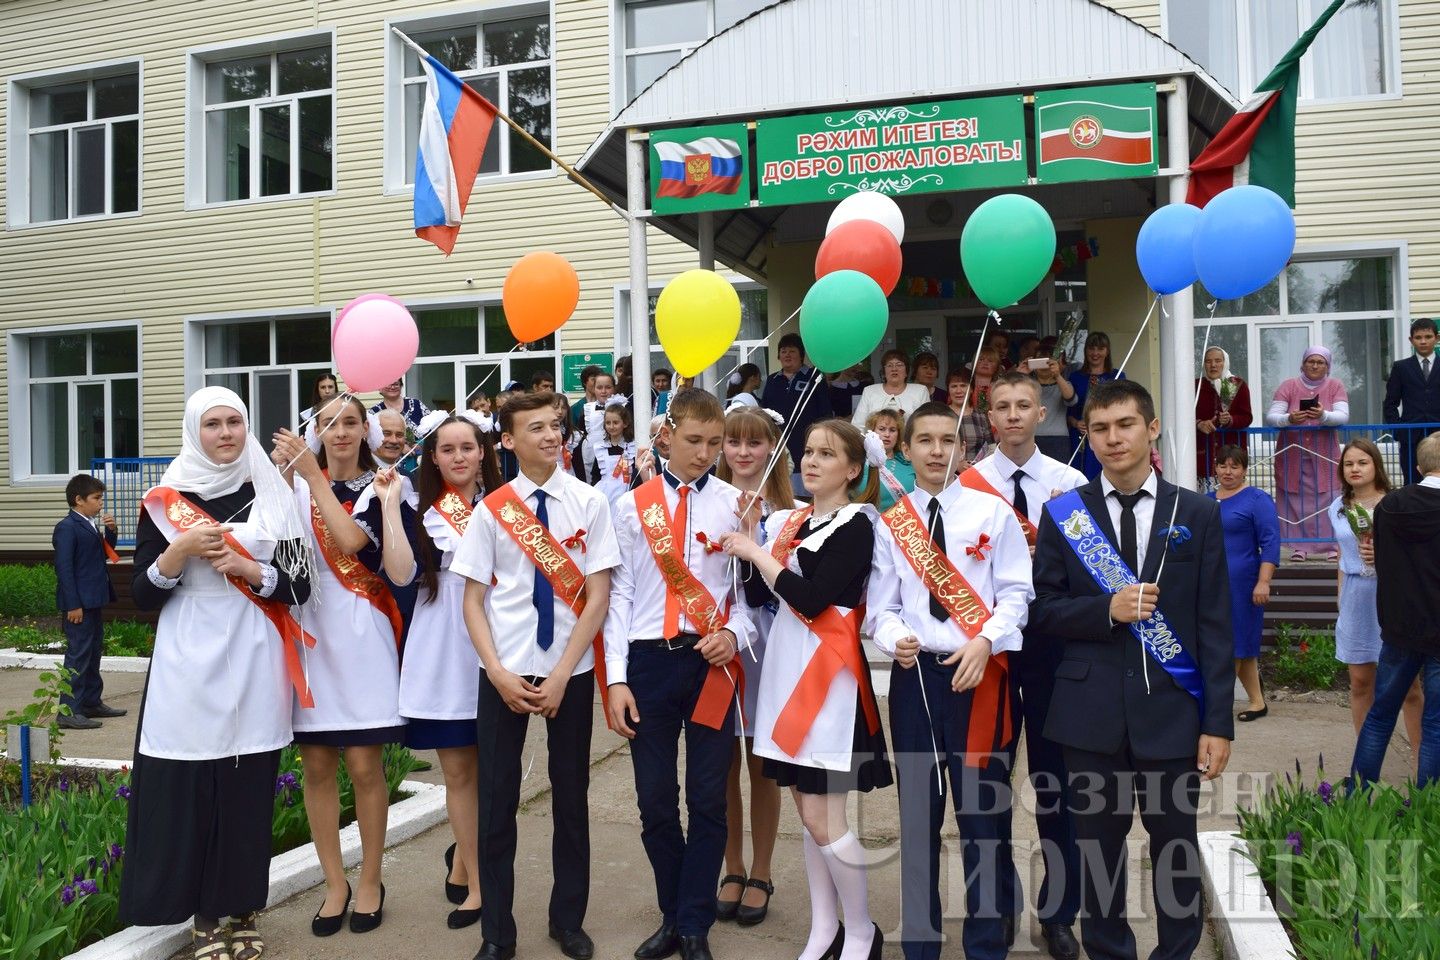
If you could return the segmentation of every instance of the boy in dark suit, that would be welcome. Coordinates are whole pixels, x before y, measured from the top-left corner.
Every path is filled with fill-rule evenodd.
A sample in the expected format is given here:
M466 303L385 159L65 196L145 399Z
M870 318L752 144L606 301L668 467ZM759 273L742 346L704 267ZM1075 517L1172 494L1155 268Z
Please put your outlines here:
M1388 424L1420 424L1440 421L1440 370L1436 369L1437 324L1433 318L1419 318L1412 322L1410 329L1410 341L1415 351L1414 356L1394 362L1388 378L1383 409L1384 422ZM1415 466L1413 451L1423 436L1414 436L1415 430L1396 431L1400 448L1403 483L1418 482L1425 476Z
M66 496L71 511L56 525L52 537L57 584L57 607L62 615L62 625L67 641L64 665L69 672L72 692L61 700L72 712L58 719L59 726L69 729L92 729L102 725L97 718L123 716L126 711L103 703L100 664L103 642L102 607L116 598L106 567L107 559L115 559L116 523L113 515L102 515L105 484L88 474L77 474L67 483Z
M1063 645L1043 736L1062 745L1068 777L1072 817L1081 857L1082 942L1089 958L1136 958L1136 943L1126 917L1126 843L1136 798L1149 839L1159 943L1150 960L1190 957L1203 933L1197 823L1200 778L1215 779L1225 769L1233 736L1233 643L1229 613L1227 571L1218 503L1159 479L1150 465L1151 443L1161 430L1150 394L1136 382L1119 380L1093 387L1083 412L1089 441L1102 466L1102 476L1047 503L1039 524L1029 625L1037 637Z

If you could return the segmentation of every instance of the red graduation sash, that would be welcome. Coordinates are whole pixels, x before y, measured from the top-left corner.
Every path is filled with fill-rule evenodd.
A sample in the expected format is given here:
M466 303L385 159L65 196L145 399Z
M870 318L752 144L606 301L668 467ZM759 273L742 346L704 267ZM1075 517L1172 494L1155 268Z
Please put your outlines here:
M683 611L699 629L701 636L707 636L723 628L727 618L709 592L686 565L680 543L671 526L672 519L664 498L664 477L656 476L635 490L635 501L642 534L668 592L677 598ZM710 666L693 714L693 721L717 730L722 728L728 713L732 694L743 689L743 665L737 656L723 667Z
M907 496L882 515L899 549L931 595L937 599L964 634L972 640L976 637L991 614L945 552L936 550L927 526ZM1014 741L1013 705L1010 693L1007 651L989 657L980 684L973 690L964 765L982 767L987 756L998 749L1007 749ZM1001 730L998 743L996 739L997 727Z
M278 599L259 597L242 577L227 575L228 579L241 595L256 605L276 629L284 647L286 671L302 707L311 709L315 704L294 642L298 641L313 649L316 642L314 637L302 629L291 613L288 605ZM200 508L174 490L166 487L155 487L142 502L149 508L158 509L170 524L182 532L201 525L217 525L216 521ZM228 531L223 540L238 554L248 560L255 559Z
M995 488L976 467L972 466L959 476L959 482L967 488L999 498L1011 507L1030 546L1035 547L1037 540L1037 531L1034 525L1025 514L1014 507L1012 502Z
M511 484L507 483L484 498L483 503L495 519L498 527L508 534L529 560L550 584L555 594L580 617L588 601L584 589L586 579L565 548L537 518ZM606 724L610 725L603 639L603 633L598 631L593 641L595 675L605 708Z
M440 494L432 505L433 509L451 526L460 537L464 536L473 512L473 508L460 493L450 483L443 483Z
M368 602L388 619L393 631L397 650L402 646L403 620L397 603L389 587L380 576L367 568L357 557L344 553L339 547L325 521L312 491L310 498L312 526L321 555L332 572L344 588ZM327 473L324 478L329 482Z

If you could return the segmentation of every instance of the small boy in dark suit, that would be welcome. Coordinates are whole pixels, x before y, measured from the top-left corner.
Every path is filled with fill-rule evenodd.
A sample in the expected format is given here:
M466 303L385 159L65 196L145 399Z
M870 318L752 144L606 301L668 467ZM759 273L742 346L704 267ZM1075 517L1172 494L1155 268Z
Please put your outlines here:
M103 642L102 607L116 598L106 567L107 559L115 559L116 523L113 515L102 515L105 484L88 474L77 474L67 483L66 496L71 511L56 525L52 537L57 584L56 598L67 643L64 665L69 672L72 692L61 700L71 711L70 715L59 717L59 726L69 729L92 729L100 726L99 717L118 717L127 711L103 703L100 664Z

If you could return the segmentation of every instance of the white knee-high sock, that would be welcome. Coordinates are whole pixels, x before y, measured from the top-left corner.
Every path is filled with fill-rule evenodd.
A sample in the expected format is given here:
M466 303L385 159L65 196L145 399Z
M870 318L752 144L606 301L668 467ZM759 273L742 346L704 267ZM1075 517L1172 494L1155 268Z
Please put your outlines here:
M864 859L864 849L853 832L847 831L844 835L827 846L820 848L843 906L845 926L845 941L840 960L865 960L869 957L874 931L868 908L868 893Z
M818 960L828 949L837 934L839 923L837 892L826 857L809 832L805 830L803 840L804 856L811 903L811 922L809 938L799 960Z

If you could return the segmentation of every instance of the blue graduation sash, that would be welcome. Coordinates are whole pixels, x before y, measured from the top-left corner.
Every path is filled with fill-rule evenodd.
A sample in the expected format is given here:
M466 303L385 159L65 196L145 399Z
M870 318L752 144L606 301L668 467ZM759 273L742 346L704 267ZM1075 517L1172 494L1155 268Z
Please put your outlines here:
M1050 517L1077 558L1102 590L1112 595L1124 587L1140 581L1103 533L1076 490L1070 490L1048 503ZM1204 689L1197 663L1175 635L1158 605L1152 616L1145 621L1127 624L1146 653L1172 677L1180 687L1193 696L1203 715Z

